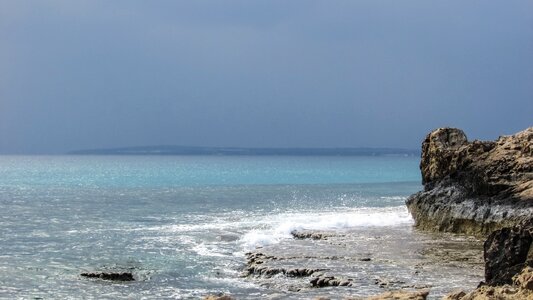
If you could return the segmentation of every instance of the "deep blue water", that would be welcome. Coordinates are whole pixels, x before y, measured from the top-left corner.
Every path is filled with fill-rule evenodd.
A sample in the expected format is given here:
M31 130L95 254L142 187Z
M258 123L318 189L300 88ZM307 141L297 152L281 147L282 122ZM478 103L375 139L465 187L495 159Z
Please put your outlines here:
M328 157L124 156L2 156L0 160L0 297L6 298L197 298L212 293L222 292L254 298L269 294L273 292L238 276L244 263L243 253L259 246L274 244L289 238L292 229L328 229L411 225L412 221L404 206L405 198L420 189L419 159L411 157ZM82 271L133 270L137 281L130 283L112 283L83 279L79 275Z

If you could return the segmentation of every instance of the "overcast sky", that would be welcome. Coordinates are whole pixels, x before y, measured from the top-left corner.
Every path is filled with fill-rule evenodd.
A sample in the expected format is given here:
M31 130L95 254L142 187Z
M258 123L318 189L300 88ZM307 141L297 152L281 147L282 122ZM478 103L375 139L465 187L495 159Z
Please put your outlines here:
M470 138L492 139L533 126L533 1L333 1L249 1L80 1L0 1L0 153L61 153L76 149L147 145L241 146L250 147L390 147L417 148L427 132L437 127L450 126L463 128Z

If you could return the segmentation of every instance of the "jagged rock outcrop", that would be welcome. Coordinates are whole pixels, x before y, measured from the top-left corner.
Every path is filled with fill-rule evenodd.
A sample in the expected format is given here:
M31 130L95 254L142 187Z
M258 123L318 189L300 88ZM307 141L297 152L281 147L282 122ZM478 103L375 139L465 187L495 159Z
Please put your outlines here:
M420 166L424 190L409 197L406 203L415 221L416 226L424 230L445 231L481 235L486 235L495 230L516 225L533 218L533 126L514 135L501 137L495 142L478 141L468 142L463 130L452 128L440 128L427 135L422 145L422 154Z

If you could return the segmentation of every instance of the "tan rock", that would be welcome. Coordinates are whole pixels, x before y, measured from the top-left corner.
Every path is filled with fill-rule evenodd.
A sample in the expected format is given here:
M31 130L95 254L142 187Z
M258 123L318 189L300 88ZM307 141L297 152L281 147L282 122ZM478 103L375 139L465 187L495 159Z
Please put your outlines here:
M458 167L452 162L456 153L460 148L460 147L468 144L467 138L462 130L454 128L439 128L428 134L422 145L422 157L420 165L424 184L438 180L449 174L454 172Z
M454 298L447 298L452 296L452 294L446 296L442 299L451 300L493 300L491 299L500 300L533 300L533 269L527 266L522 272L514 277L514 285L506 285L494 287L492 286L483 286L465 295Z
M526 267L520 274L516 275L513 279L515 285L522 289L533 291L533 268L529 267Z
M443 297L443 300L459 300L463 298L466 294L464 291L460 290L459 291L455 291Z

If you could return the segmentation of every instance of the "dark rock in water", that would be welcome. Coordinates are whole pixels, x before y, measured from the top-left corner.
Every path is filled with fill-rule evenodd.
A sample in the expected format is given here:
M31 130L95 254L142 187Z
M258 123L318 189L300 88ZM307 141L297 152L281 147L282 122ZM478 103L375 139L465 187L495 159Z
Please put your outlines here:
M246 270L245 276L255 275L272 276L279 274L282 274L291 277L304 277L309 276L317 272L321 271L321 269L317 269L297 268L292 269L278 268L262 266L249 266Z
M116 281L134 281L134 277L133 277L132 273L125 272L123 273L107 273L103 272L101 273L81 273L80 275L84 277L91 278L98 278L103 280Z
M513 276L517 275L525 266L533 264L533 251L532 247L533 237L533 221L523 225L510 228L503 228L492 233L487 239L484 244L485 276L485 283L493 286L497 285L512 284Z
M352 286L353 279L343 279L337 278L333 276L323 275L321 275L314 278L310 281L310 284L314 287L318 288L323 287L344 286Z
M278 258L271 256L266 255L260 252L246 254L247 262L247 266L244 271L243 276L263 276L270 277L275 275L282 274L291 277L305 277L310 276L315 273L324 270L322 269L296 268L291 268L291 269L280 267L270 267L263 264L269 260L277 260Z
M329 233L311 231L297 231L295 230L291 232L291 235L296 239L306 239L321 240L325 240L333 234Z
M505 227L514 226L530 219L533 215L533 126L514 135L500 137L496 142L468 141L463 131L453 128L440 128L428 134L423 142L420 167L422 174L424 190L409 197L406 202L418 228L435 231L445 231L481 235L486 235L495 230Z

